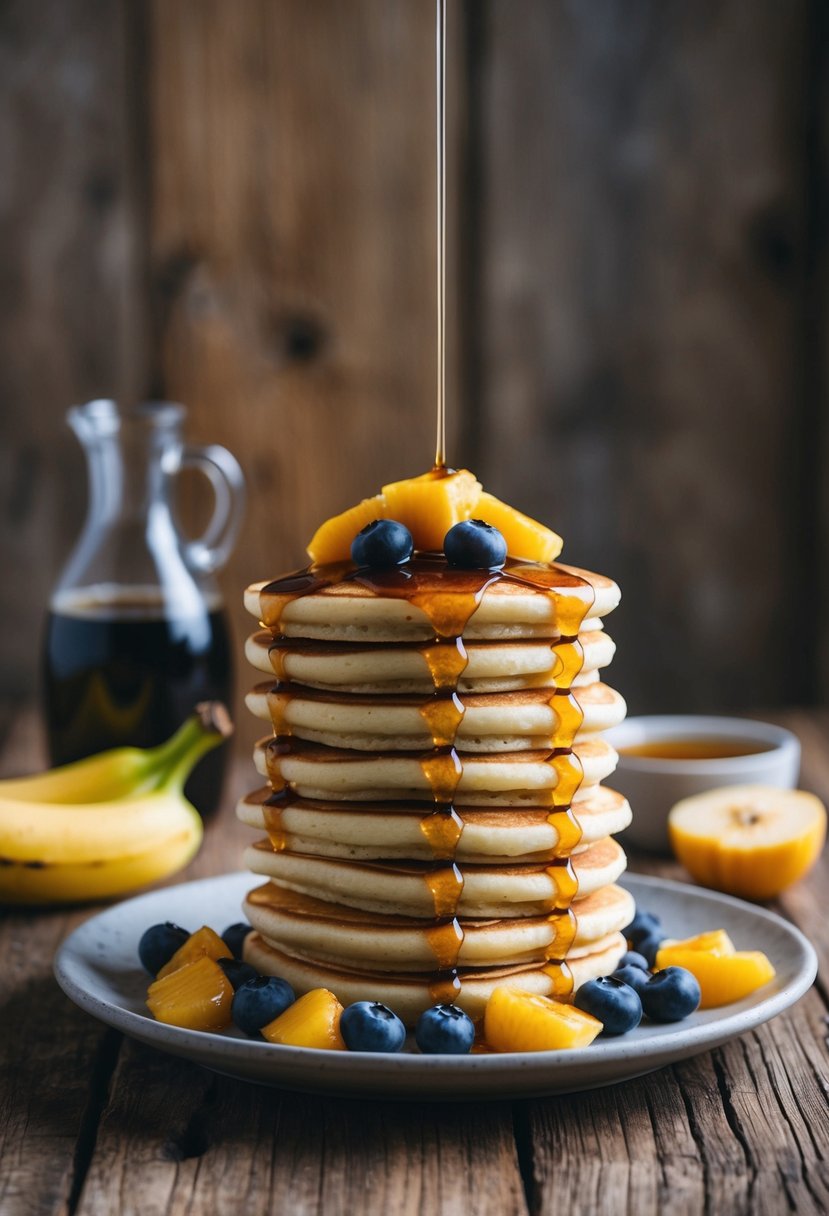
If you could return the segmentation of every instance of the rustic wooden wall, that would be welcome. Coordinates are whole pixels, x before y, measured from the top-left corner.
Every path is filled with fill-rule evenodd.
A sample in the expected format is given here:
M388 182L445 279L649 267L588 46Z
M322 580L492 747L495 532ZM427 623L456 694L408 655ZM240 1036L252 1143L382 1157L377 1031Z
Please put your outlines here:
M564 532L567 558L618 576L626 597L612 630L620 645L614 676L635 709L755 707L820 698L829 680L825 602L821 336L825 331L825 12L814 0L593 0L460 0L451 6L451 459L477 469L490 488ZM229 445L246 467L251 501L243 538L223 581L230 602L247 581L301 560L303 544L321 518L392 479L427 467L433 447L433 15L430 0L39 0L9 0L0 9L0 382L5 438L0 459L5 568L0 656L7 688L32 692L41 611L83 513L83 466L61 419L68 403L95 395L161 395L191 408L190 437Z

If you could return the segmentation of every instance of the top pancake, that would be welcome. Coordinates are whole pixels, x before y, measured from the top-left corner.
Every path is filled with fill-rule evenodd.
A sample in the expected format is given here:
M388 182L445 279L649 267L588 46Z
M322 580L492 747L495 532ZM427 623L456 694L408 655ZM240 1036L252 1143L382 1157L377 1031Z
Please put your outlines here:
M579 631L562 627L563 605L567 602L571 611L575 600L581 601L582 627L610 613L620 601L619 588L611 579L570 566L513 564L508 569L523 570L561 585L561 591L498 579L483 589L478 604L460 631L465 638L489 638L500 639L542 637L553 638ZM359 581L337 581L302 592L295 598L283 597L278 627L272 630L288 637L350 642L427 641L438 633L449 635L452 629L435 629L435 621L412 599L382 593L382 589ZM470 572L458 572L444 566L431 579L433 597L461 598L462 592L454 590ZM266 583L254 583L245 592L245 606L252 616L269 624Z

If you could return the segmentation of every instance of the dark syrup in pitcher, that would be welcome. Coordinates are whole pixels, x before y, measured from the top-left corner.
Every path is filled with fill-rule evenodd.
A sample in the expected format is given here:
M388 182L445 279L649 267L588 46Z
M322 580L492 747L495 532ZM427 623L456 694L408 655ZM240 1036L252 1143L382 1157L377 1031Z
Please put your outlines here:
M46 723L51 764L65 764L110 748L125 746L151 747L168 739L201 701L216 699L231 704L232 664L227 624L221 607L205 605L203 609L187 616L167 613L156 592L122 591L108 599L95 599L87 592L65 593L54 602L47 621L43 659ZM230 750L226 742L202 758L186 783L185 794L203 815L214 812L219 803Z

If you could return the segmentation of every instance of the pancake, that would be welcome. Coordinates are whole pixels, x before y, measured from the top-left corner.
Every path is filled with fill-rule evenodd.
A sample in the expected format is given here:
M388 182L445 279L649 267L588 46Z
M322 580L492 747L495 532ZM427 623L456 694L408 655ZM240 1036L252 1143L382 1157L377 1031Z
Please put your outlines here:
M397 802L348 804L343 802L298 799L278 812L279 841L292 852L365 860L392 858L432 860L437 856L428 836L432 804ZM516 810L510 808L485 810L457 805L453 808L462 828L456 844L457 861L487 862L495 857L529 861L553 859L557 855L566 855L570 841L566 811L552 813L551 808ZM626 828L631 820L630 808L624 796L604 787L595 787L592 793L576 803L578 824L583 832L577 850ZM267 828L263 804L271 794L271 787L264 787L237 803L237 815L241 821L262 832Z
M495 988L505 984L542 995L568 999L556 981L561 971L554 963L543 967L533 964L472 970L462 968L458 973L458 990L450 995L436 986L433 974L391 974L387 972L356 972L345 967L322 964L298 957L276 948L254 931L245 939L244 958L262 974L279 976L287 980L298 994L320 987L332 990L344 1006L359 1000L380 1001L394 1010L408 1026L413 1026L422 1012L439 1000L450 999L461 1007L474 1019L482 1018L489 997ZM572 978L572 992L588 980L612 973L628 946L620 932L596 952L574 959L567 965Z
M252 872L273 879L278 885L311 897L382 914L437 918L454 915L473 918L539 915L569 904L576 892L583 897L615 882L625 870L626 860L621 846L608 837L567 861L550 864L505 862L484 865L402 860L379 863L357 862L274 850L266 840L245 849L244 863Z
M427 641L435 636L435 625L413 599L385 595L360 580L346 562L340 569L345 579L307 591L283 604L279 631L286 636L345 641L394 641L398 640ZM556 598L546 589L513 583L498 576L484 591L462 634L467 638L558 637ZM571 567L510 563L508 570L525 571L532 577L549 577L552 587L558 582L568 596L582 598L590 618L601 618L613 610L621 599L618 586L608 578ZM268 606L260 594L269 584L256 582L245 591L245 607L257 620L268 620ZM452 594L451 572L443 565L430 580L439 594ZM587 587L575 588L573 576Z
M294 955L355 970L424 971L440 966L441 958L430 931L431 922L400 916L381 915L334 905L266 883L250 893L243 907L248 920L265 940ZM567 944L574 928L566 915L561 925L547 915L533 918L484 920L458 919L460 945L456 964L461 967L484 967L547 960L563 938L568 961L588 955L615 943L616 935L633 919L633 899L621 887L609 886L574 903L575 937Z
M276 741L269 738L258 742L254 754L257 771L280 787L286 783L303 797L377 801L387 798L431 798L433 789L424 763L432 753L369 752L332 748L295 739ZM576 763L567 754L550 759L550 752L529 750L491 754L457 753L461 771L456 790L458 800L473 805L513 805L531 801L543 791L553 792L560 783L560 772L582 770L582 787L596 786L614 771L618 757L614 749L601 736L587 736L572 748Z
M434 744L426 717L435 706L435 699L409 695L361 696L343 693L338 696L294 685L262 684L246 696L246 705L258 717L271 722L276 733L289 733L313 742L361 750L400 749L426 750ZM456 746L463 751L481 751L555 748L557 731L570 720L582 719L578 729L579 735L594 733L620 724L627 710L623 698L605 684L597 683L580 690L578 696L553 693L551 689L528 689L506 693L465 694L461 702L464 713L457 726Z
M246 660L256 669L268 675L278 675L309 687L359 693L433 691L433 682L425 652L430 648L414 644L369 643L363 636L355 643L325 643L297 640L275 643L269 631L262 629L247 637L245 648ZM557 663L550 638L535 642L519 641L470 643L465 646L468 662L458 682L458 692L507 691L523 687L553 686ZM582 668L572 685L576 687L595 681L596 672L609 665L615 653L615 644L603 630L583 630L578 634L584 657Z

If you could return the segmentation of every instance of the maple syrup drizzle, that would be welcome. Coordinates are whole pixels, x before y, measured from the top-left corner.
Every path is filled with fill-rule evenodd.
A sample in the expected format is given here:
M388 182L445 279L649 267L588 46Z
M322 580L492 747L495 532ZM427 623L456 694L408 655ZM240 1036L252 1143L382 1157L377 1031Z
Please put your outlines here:
M456 966L464 938L463 926L455 915L463 888L463 876L454 861L464 824L453 803L464 765L455 745L465 706L456 689L469 661L462 635L488 589L501 581L545 593L553 600L558 637L551 645L552 663L549 677L554 687L549 703L554 715L552 747L546 760L556 772L556 787L538 801L549 806L548 822L557 831L556 861L547 869L555 887L547 915L553 931L545 965L556 995L567 995L572 989L572 976L564 961L576 934L576 919L570 907L579 887L569 857L582 835L571 802L583 778L582 766L572 748L584 715L570 687L583 666L584 654L577 634L593 601L593 589L585 580L551 565L546 567L511 561L498 571L452 570L452 586L448 589L443 581L447 567L443 556L416 556L407 566L382 571L356 570L350 562L295 573L264 586L259 596L262 621L274 640L269 652L278 683L268 696L276 737L268 744L268 770L275 792L263 806L272 847L284 850L286 837L281 819L290 795L281 771L281 757L293 750L284 715L293 689L286 677L285 660L292 641L282 633L283 612L292 601L342 583L353 582L377 596L406 600L423 611L434 633L433 640L419 647L432 681L433 693L418 707L434 743L432 750L419 758L430 789L433 808L423 816L419 825L436 859L447 863L423 875L433 901L434 921L425 931L439 967L429 989L434 1002L454 1002L461 988ZM439 477L446 472L440 465L432 471Z

